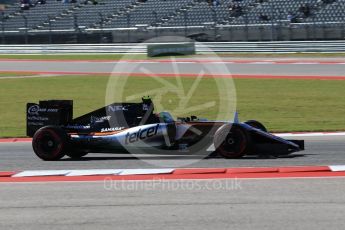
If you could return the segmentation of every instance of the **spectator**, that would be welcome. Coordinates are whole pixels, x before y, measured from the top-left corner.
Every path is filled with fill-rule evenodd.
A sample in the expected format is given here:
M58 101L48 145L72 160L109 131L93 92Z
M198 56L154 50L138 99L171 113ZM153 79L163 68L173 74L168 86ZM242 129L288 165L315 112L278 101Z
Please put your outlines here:
M238 16L242 15L242 7L237 3L232 2L230 3L228 8L230 12L230 16L234 17L238 17Z
M271 18L267 15L260 13L259 18L259 20L264 21L269 21L270 19Z
M35 4L35 5L40 4L46 4L46 0L38 0Z
M290 22L292 22L293 16L292 12L289 12L287 16L287 20Z
M20 8L23 10L29 10L31 6L33 6L33 4L31 2L31 0L20 0Z
M323 0L321 1L325 4L330 4L336 1L334 0Z
M287 20L291 23L298 23L299 21L297 16L291 12L290 11L287 17Z
M86 0L84 3L85 5L91 3L89 4L97 5L98 3L98 1L96 0ZM142 0L142 1L139 2L146 2Z
M300 6L299 11L300 12L302 13L304 17L309 17L310 15L310 8L308 4L304 4Z
M213 6L215 7L220 5L220 0L213 0Z

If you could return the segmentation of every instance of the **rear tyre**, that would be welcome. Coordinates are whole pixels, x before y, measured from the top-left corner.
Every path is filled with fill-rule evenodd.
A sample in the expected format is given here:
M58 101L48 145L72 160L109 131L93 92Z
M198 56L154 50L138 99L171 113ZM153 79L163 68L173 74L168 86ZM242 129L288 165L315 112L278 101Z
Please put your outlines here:
M65 156L65 152L68 147L68 136L66 132L62 129L58 127L52 126L48 126L40 128L34 135L32 142L32 146L34 151L37 156L43 160L48 161L53 161L58 160Z
M239 158L247 154L249 148L250 140L249 136L247 132L244 128L241 127L236 125L232 125L232 127L229 123L229 125L225 125L223 126L215 133L214 142L215 147L218 154L225 158Z
M80 151L75 151L71 152L66 154L66 155L73 159L80 159L88 154L88 152Z
M259 121L253 120L249 120L245 122L244 123L248 125L249 125L254 128L256 128L262 131L266 132L268 131L266 127L261 123Z

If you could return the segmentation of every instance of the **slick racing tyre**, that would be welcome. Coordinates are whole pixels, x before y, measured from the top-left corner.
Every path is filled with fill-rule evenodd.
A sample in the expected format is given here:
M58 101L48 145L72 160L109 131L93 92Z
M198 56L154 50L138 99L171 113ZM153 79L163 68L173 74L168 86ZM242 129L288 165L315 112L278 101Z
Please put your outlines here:
M66 155L73 159L80 159L88 154L88 152L84 151L78 151L74 150L76 151L71 151L68 153Z
M32 146L34 151L37 156L43 160L47 161L51 161L58 160L65 156L65 152L68 147L68 136L66 132L62 129L58 127L52 126L48 126L40 128L34 135L32 142Z
M255 120L249 120L245 122L244 123L248 125L249 125L254 128L256 128L262 131L266 132L268 131L266 127L261 123Z
M226 124L228 125L224 125L215 133L214 142L215 147L218 154L225 158L239 158L247 154L249 147L250 143L250 139L248 134L244 128L240 127L241 126Z

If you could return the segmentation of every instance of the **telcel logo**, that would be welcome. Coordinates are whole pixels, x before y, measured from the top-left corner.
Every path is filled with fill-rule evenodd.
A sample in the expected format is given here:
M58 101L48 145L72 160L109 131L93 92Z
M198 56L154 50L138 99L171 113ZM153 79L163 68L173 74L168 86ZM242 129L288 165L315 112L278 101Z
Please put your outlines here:
M130 133L129 131L126 135L125 142L127 144L136 142L136 141L145 139L149 137L151 137L157 134L158 128L159 128L159 124L156 125L156 126L144 129L140 129L136 132Z

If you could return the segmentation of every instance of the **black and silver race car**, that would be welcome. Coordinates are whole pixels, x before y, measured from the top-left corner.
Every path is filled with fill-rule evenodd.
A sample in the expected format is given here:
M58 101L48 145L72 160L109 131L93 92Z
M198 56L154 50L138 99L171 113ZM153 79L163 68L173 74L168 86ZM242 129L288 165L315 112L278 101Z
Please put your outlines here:
M298 140L287 140L268 133L265 127L260 122L253 120L242 123L237 121L229 122L200 119L194 116L175 119L167 112L154 113L154 106L152 100L144 97L140 103L114 103L73 119L73 100L56 100L40 101L39 104L33 103L27 103L27 135L33 137L32 142L33 150L38 157L44 160L58 160L66 155L72 158L80 158L91 152L96 153L124 153L181 154L188 155L202 153L215 153L226 158L237 158L247 155L263 155L280 156L304 150L304 141Z

